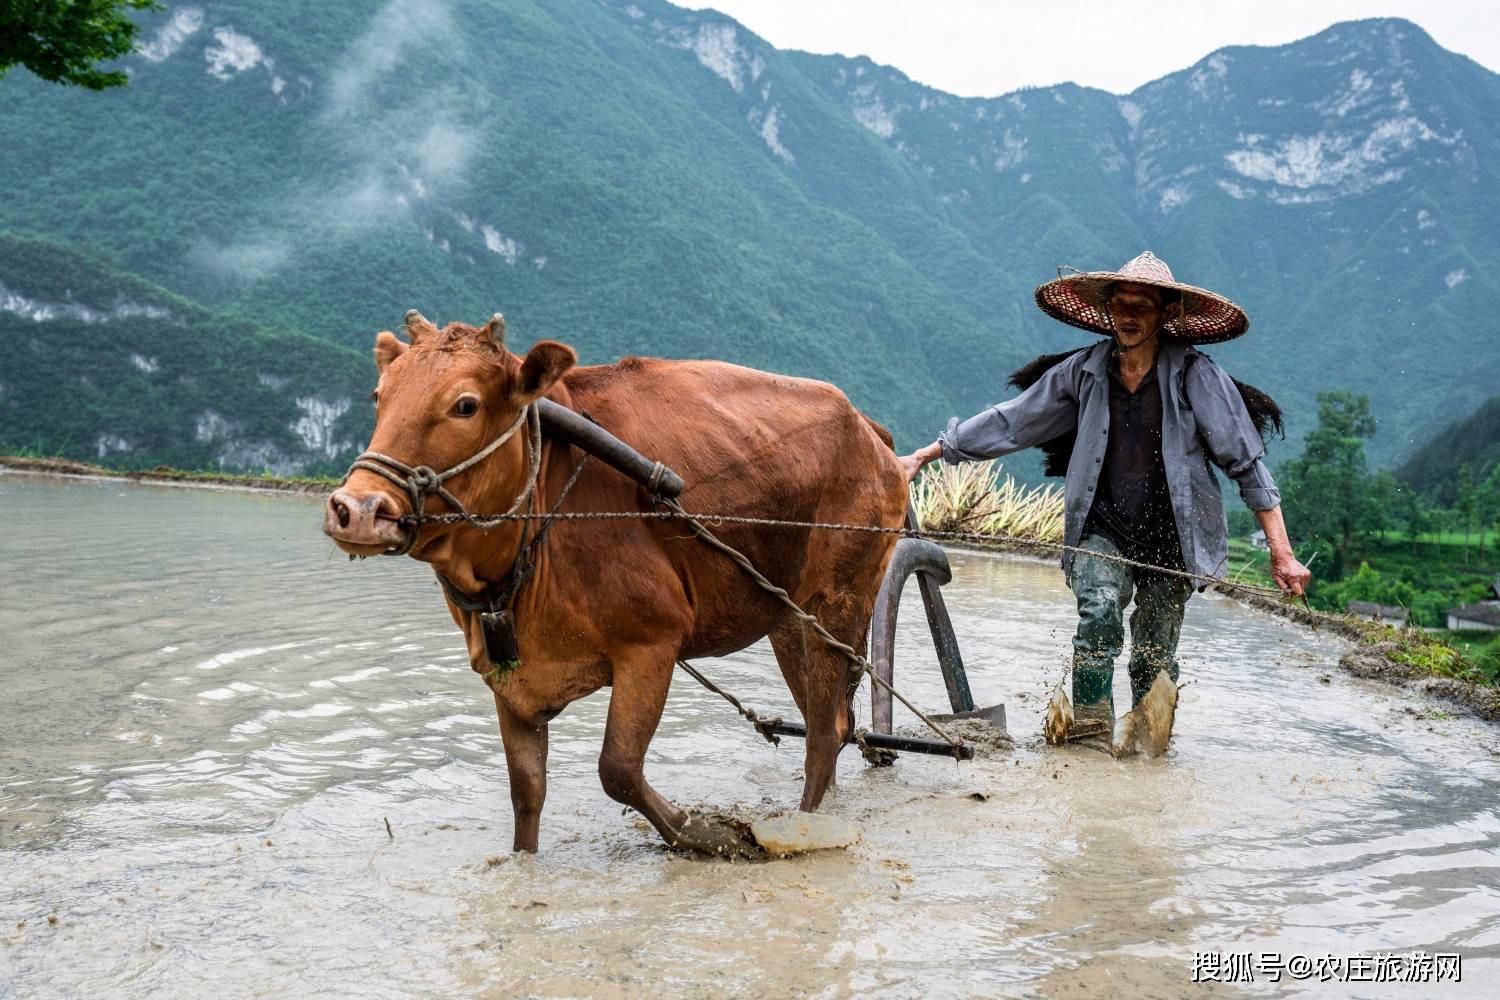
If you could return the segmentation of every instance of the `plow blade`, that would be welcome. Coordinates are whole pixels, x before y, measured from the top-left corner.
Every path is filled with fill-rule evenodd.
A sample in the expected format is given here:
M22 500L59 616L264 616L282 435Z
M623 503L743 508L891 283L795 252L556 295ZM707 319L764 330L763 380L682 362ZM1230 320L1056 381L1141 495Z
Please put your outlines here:
M1007 729L1005 706L1002 704L963 712L930 715L934 721L940 723L973 719L982 720L1003 731Z

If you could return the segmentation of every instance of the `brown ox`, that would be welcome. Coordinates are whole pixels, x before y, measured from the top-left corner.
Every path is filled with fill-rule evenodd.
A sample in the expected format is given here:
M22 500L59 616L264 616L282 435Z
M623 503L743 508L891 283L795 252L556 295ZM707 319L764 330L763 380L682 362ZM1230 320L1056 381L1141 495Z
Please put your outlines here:
M549 721L570 703L608 685L612 689L599 770L605 793L642 813L672 846L717 853L740 849L732 831L687 815L651 789L642 765L667 697L676 659L727 655L767 636L808 731L802 810L815 811L823 798L851 725L850 667L724 556L698 541L681 521L616 520L561 523L546 538L535 573L514 602L520 666L500 676L490 670L478 615L447 603L465 634L472 667L491 680L509 773L517 850L536 851L544 795ZM386 331L376 336L377 418L370 449L412 465L444 471L480 451L516 421L523 406L542 395L591 417L643 454L672 466L688 482L680 500L689 511L891 526L901 525L908 494L888 433L866 418L832 385L709 361L625 360L611 366L576 368L572 348L542 340L522 359L505 349L500 317L479 329L456 323L439 330L413 313L407 324L410 347ZM862 650L875 597L895 536L716 525L717 533L841 639ZM518 554L522 527L512 521L486 531L467 524L423 526L410 552L475 599L506 578ZM375 473L357 469L327 504L324 531L351 555L378 555L409 540L394 517L411 512L406 491ZM525 433L519 433L488 457L443 484L472 513L505 511L525 485L529 466ZM597 460L588 464L564 506L569 511L641 511L653 509L645 489ZM536 510L549 510L575 467L577 451L549 437L543 446ZM432 495L426 512L443 512L447 505Z

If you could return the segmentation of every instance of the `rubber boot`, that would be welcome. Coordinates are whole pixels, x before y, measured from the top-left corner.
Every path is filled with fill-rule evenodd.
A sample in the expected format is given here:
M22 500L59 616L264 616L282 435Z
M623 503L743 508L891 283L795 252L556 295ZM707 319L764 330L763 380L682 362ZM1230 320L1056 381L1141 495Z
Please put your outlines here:
M1075 721L1069 739L1109 733L1113 729L1114 709L1112 693L1113 663L1075 652L1073 669L1072 694Z
M1132 655L1128 665L1132 699L1132 708L1138 706L1151 687L1162 668L1156 658ZM1170 679L1176 684L1179 678L1179 666L1174 657L1165 668Z

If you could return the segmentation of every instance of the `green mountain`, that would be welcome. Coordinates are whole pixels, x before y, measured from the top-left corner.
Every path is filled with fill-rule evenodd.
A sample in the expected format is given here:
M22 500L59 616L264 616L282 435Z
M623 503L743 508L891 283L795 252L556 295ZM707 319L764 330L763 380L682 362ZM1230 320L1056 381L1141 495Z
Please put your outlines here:
M977 247L1010 279L1003 298L1020 304L1053 262L1107 270L1145 246L1173 264L1178 278L1222 291L1246 307L1254 323L1245 339L1210 350L1239 377L1267 389L1288 408L1294 438L1311 427L1319 388L1346 387L1369 394L1382 427L1369 449L1381 464L1408 453L1444 423L1444 414L1470 409L1493 392L1500 361L1500 325L1488 305L1500 289L1493 262L1500 260L1500 234L1491 222L1500 212L1500 135L1492 125L1500 108L1500 76L1437 46L1418 26L1397 19L1343 23L1293 45L1227 48L1122 97L1074 86L1029 89L992 100L961 100L914 84L897 72L862 61L803 55L798 63L909 161L970 233ZM1020 329L1056 342L1064 333L1029 309L997 330Z
M1489 400L1468 416L1450 423L1435 435L1394 471L1396 477L1421 492L1429 494L1444 506L1452 506L1456 498L1461 466L1469 465L1475 482L1481 484L1500 463L1500 395Z
M140 468L166 464L181 468L268 471L281 475L341 472L367 440L373 421L367 397L372 380L368 355L305 335L275 332L206 309L87 254L36 240L0 235L0 337L9 347L0 376L0 452L18 448Z
M1226 49L1123 97L1069 84L982 100L945 95L867 60L778 51L727 17L648 0L392 0L380 6L220 0L179 5L147 22L128 89L99 95L48 86L17 72L0 84L0 127L23 151L0 161L0 229L98 250L148 281L255 326L295 330L361 351L413 305L435 319L476 321L501 308L520 336L561 338L594 362L630 353L719 358L834 380L909 446L930 439L946 419L1003 398L1005 373L1034 354L1087 341L1037 312L1029 293L1057 264L1109 268L1149 246L1183 278L1219 289L1244 304L1255 321L1249 336L1211 352L1238 376L1275 394L1291 412L1293 435L1311 426L1316 390L1343 385L1369 393L1385 428L1371 444L1377 461L1390 461L1492 392L1500 345L1487 303L1496 293L1496 164L1500 77L1439 47L1408 21L1344 23L1289 47Z

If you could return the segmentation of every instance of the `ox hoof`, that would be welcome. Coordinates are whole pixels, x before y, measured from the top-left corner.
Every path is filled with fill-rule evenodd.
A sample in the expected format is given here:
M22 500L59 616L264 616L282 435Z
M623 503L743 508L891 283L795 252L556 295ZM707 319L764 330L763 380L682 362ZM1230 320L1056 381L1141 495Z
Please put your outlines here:
M690 817L669 842L671 848L717 858L744 859L764 857L764 852L754 840L748 827L721 820L698 817Z

